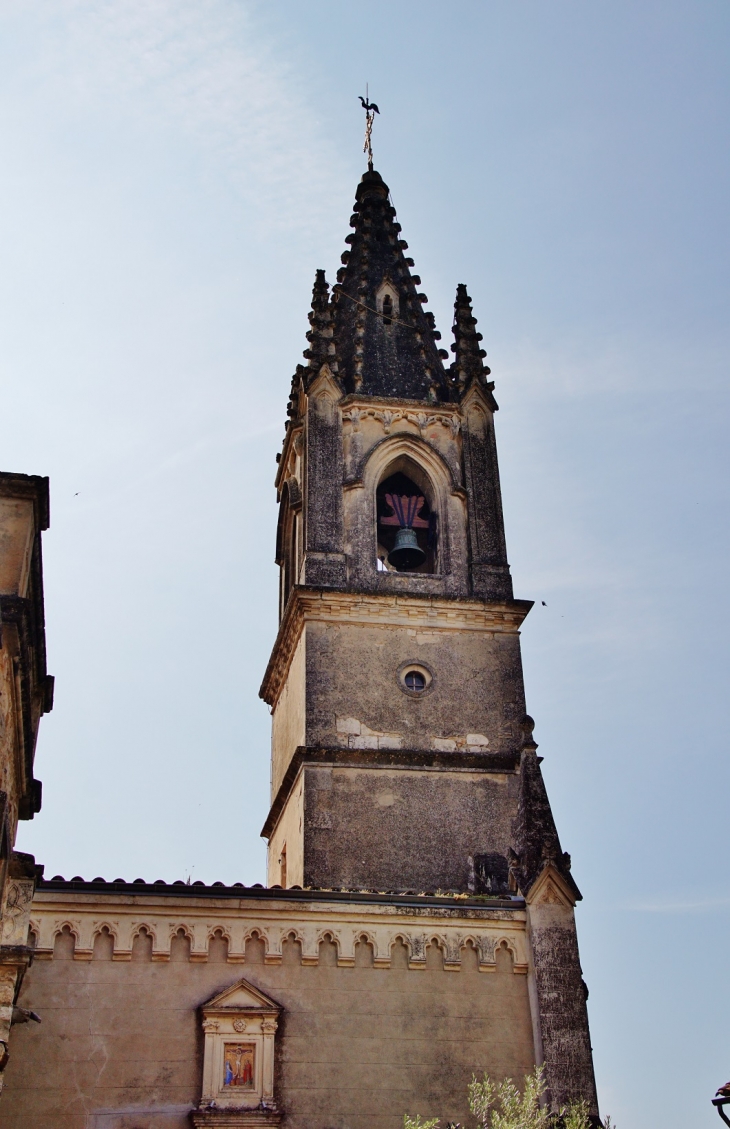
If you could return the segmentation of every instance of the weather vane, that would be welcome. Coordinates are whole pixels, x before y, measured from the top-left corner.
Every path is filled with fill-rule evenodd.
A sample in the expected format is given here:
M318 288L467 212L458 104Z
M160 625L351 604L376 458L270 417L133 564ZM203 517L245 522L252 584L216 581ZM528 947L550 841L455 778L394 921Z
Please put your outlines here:
M374 113L380 113L378 106L376 104L369 101L369 95L368 86L366 83L366 97L358 96L366 113L366 119L365 138L363 150L368 156L368 170L373 171L372 131L374 118Z

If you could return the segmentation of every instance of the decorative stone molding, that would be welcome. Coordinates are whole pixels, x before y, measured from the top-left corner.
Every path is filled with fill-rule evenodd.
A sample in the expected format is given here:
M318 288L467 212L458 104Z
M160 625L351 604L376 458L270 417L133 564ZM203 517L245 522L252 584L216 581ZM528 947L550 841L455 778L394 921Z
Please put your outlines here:
M541 872L533 884L527 897L528 904L538 906L549 905L572 909L575 905L575 895L559 871L552 863L548 863Z
M52 959L56 935L66 928L75 936L74 960L92 960L94 936L106 925L114 940L113 960L130 960L134 939L144 927L153 940L152 961L169 961L171 941L181 928L191 940L190 958L193 963L207 961L209 940L218 932L228 940L228 964L246 963L246 942L258 937L264 944L264 964L275 967L283 962L284 946L289 939L299 942L302 966L318 966L321 941L330 940L337 946L337 965L341 968L354 968L356 945L363 939L372 947L374 968L390 969L392 947L401 939L408 947L410 969L426 968L426 946L435 943L443 950L446 971L460 971L464 946L471 945L477 952L481 972L496 971L496 950L505 943L513 955L515 973L526 971L528 958L525 934L525 911L489 907L423 906L382 903L294 903L275 900L264 905L238 900L210 905L205 898L186 900L140 897L130 900L128 917L116 901L113 921L100 915L99 899L82 894L56 894L42 890L35 895L31 927L37 936L36 959Z
M201 1100L192 1117L195 1126L213 1125L244 1126L263 1123L276 1124L280 1119L274 1098L274 1043L281 1008L268 996L242 978L236 984L220 993L202 1007L204 1042L203 1078Z
M449 429L451 437L455 439L459 432L461 424L458 414L453 413L449 414L440 413L436 414L399 409L392 410L358 406L354 406L347 411L343 412L343 421L349 423L354 431L359 431L362 418L369 417L381 423L383 428L384 434L389 435L394 424L403 421L416 425L422 435L428 426L439 424Z
M481 600L449 599L436 596L416 596L412 594L378 594L330 591L302 587L294 589L288 604L259 694L269 706L275 706L287 675L289 667L306 622L312 620L321 622L412 627L415 623L422 631L455 632L473 631L491 634L516 634L532 605L531 601L516 600L487 604ZM425 614L428 624L422 627Z
M2 911L0 934L0 944L5 945L25 945L27 941L29 922L35 884L34 879L17 879L9 878L6 883L5 896Z

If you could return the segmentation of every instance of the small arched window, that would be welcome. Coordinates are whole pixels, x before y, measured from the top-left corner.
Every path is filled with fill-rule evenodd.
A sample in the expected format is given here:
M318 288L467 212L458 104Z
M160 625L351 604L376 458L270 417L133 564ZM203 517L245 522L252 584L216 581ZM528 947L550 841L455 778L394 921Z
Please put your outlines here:
M376 309L382 320L382 324L386 326L391 325L393 321L397 320L399 313L399 298L397 289L390 280L385 278L376 292L375 299Z

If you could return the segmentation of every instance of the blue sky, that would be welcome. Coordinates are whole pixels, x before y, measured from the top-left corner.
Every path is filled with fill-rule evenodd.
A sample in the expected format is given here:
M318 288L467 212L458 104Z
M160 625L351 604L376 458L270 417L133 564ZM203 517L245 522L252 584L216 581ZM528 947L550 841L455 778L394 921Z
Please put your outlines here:
M385 2L184 0L7 0L0 8L1 237L0 294L3 469L51 475L52 525L44 543L49 667L57 678L56 706L42 724L36 768L44 783L44 810L18 838L53 875L261 881L265 872L260 830L267 809L269 716L256 695L276 629L274 457L281 440L290 376L304 348L311 283L318 266L334 281L363 158L359 95L367 83L382 112L375 129L376 166L387 181L438 325L447 339L456 283L468 283L496 383L498 436L509 549L517 596L538 600L522 631L528 702L560 831L585 899L577 911L602 1107L622 1129L716 1125L710 1097L730 1073L727 689L728 584L728 139L730 8L723 2Z

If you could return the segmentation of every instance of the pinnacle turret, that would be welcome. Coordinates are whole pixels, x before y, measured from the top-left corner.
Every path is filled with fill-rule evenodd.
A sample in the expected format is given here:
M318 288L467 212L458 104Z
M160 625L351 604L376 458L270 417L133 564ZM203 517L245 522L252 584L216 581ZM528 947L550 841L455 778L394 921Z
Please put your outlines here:
M303 355L309 362L310 376L316 375L323 364L327 363L333 372L337 370L333 313L330 301L329 285L326 280L324 270L316 270L315 282L313 288L311 309L309 315L310 329L306 335L309 345Z
M325 271L320 269L316 271L311 308L308 316L310 327L306 334L309 345L303 355L308 362L308 366L298 365L292 379L287 412L288 420L286 426L288 430L291 421L297 421L300 413L300 395L302 391L306 392L312 380L319 372L323 364L327 363L333 373L337 372L336 349L334 339L334 319L329 287L325 277Z
M514 847L511 851L510 866L518 889L523 895L527 894L546 865L551 863L561 875L576 900L581 900L582 896L570 872L571 864L570 855L562 851L558 834L536 753L537 746L531 738L533 720L526 716L522 728L526 734L521 755L521 780L517 814L513 825Z
M476 331L477 319L473 316L471 300L464 284L458 284L455 305L453 326L454 342L450 347L455 357L450 369L453 381L458 391L462 392L474 378L486 384L486 377L490 374L490 370L483 361L487 354L481 347L482 334Z

